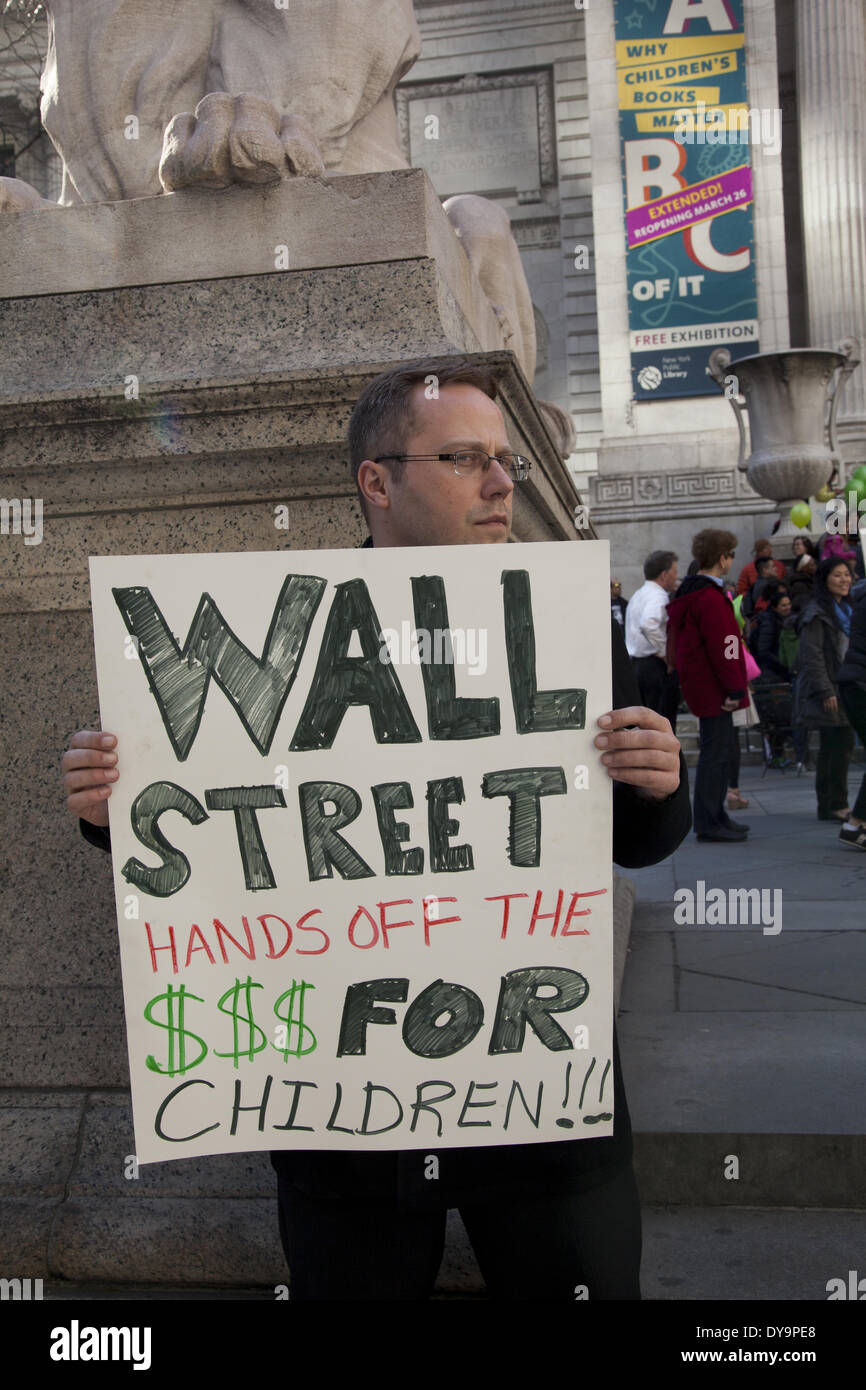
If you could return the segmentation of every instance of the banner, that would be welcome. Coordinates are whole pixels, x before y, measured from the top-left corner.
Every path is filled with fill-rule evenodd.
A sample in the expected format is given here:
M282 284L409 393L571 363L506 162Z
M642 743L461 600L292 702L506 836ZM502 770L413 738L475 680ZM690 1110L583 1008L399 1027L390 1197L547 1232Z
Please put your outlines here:
M117 735L119 776L110 799L111 833L137 1154L139 1162L256 1149L397 1149L529 1143L613 1133L611 784L593 744L598 716L611 708L608 542L92 558L91 584L102 728Z
M775 113L753 111L748 107L743 0L656 0L651 4L614 0L620 121L626 215L630 343L634 398L640 400L719 393L707 367L712 349L727 346L733 359L759 352L754 248L751 143L776 138Z

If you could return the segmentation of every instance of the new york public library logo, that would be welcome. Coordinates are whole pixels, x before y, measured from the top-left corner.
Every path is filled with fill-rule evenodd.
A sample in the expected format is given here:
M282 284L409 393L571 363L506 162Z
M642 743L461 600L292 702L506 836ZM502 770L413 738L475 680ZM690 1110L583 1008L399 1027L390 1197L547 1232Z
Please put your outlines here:
M764 935L776 935L782 931L782 889L708 888L704 880L698 880L695 889L681 888L674 892L674 922L679 925L736 926L762 925Z

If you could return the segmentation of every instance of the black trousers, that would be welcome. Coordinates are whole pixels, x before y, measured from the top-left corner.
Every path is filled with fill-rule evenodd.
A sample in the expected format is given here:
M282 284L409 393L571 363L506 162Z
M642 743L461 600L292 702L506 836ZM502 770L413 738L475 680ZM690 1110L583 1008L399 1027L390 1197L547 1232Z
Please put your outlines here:
M699 719L700 748L693 797L693 821L696 834L714 833L726 824L729 819L724 806L731 760L733 723L731 713L724 712L716 716L704 716Z
M851 752L854 746L854 731L849 725L819 727L820 743L816 761L816 791L819 817L848 808L847 778Z
M459 1209L490 1297L499 1300L588 1301L640 1299L641 1222L639 1200L631 1163L616 1167L600 1185L560 1197L534 1192L499 1200L461 1204ZM444 1248L446 1210L411 1211L390 1203L364 1201L363 1195L339 1198L310 1196L279 1174L278 1183L280 1233L291 1276L291 1301L334 1300L419 1301L432 1295Z
M681 697L681 691L677 671L666 672L666 680L664 702L661 712L671 723L672 731L676 734L678 709Z
M866 692L855 684L846 682L839 685L840 700L847 716L861 742L866 746ZM866 820L866 772L864 774L856 801L851 812L860 820Z
M680 689L678 677L675 671L668 673L666 663L659 656L651 656L633 658L633 665L640 692L642 704L654 710L670 721L673 732L676 732L677 715L680 696Z
M733 724L733 714L731 717L730 752L728 770L728 787L739 788L739 782L741 755L739 727Z
M658 656L651 655L632 659L643 705L667 717L665 706L668 699L667 688L668 684L666 663Z

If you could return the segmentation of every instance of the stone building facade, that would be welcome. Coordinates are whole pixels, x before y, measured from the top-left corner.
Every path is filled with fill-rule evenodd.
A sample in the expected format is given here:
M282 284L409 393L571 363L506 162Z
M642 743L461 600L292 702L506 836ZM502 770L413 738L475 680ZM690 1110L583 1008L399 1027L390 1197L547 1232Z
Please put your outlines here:
M568 463L598 535L611 540L612 564L629 595L641 581L642 558L652 548L670 548L688 558L691 535L705 523L728 527L738 534L742 561L755 538L773 528L773 503L756 495L737 468L738 435L730 404L720 397L635 401L629 359L628 307L613 0L414 0L423 39L422 55L396 92L406 158L426 169L440 197L478 192L508 210L534 302L538 353L535 393L571 412L578 440ZM866 0L745 0L747 100L755 109L783 112L781 152L754 145L754 248L761 352L798 347L835 347L847 336L866 341ZM58 164L37 127L39 51L45 37L37 30L31 48L19 44L0 58L0 141L6 168L54 196ZM866 460L866 370L862 365L846 385L840 412L840 438L846 470Z
M595 0L584 6L564 0L466 0L462 3L416 0L424 50L398 95L402 106L440 114L439 140L423 138L420 112L406 153L427 169L441 196L474 191L502 201L509 211L535 306L540 348L536 391L572 412L578 441L569 463L599 536L610 539L613 566L629 595L642 581L642 559L652 548L671 548L688 560L692 534L706 524L733 529L744 562L755 538L772 530L775 504L757 495L737 469L738 435L731 407L721 396L635 402L630 369L621 156L615 63L614 0ZM782 113L782 151L754 145L755 217L754 247L761 352L808 346L834 348L847 336L866 342L866 0L744 0L749 106ZM847 470L866 460L866 374L862 365L846 385L840 408L840 441ZM537 130L531 130L530 103L515 103L519 90L535 94ZM446 120L459 128L446 142L447 162L440 158ZM461 181L458 151L467 156Z

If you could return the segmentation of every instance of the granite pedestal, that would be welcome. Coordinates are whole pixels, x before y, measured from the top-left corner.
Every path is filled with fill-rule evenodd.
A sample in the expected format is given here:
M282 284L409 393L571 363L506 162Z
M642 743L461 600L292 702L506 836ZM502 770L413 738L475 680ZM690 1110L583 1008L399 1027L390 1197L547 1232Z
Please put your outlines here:
M513 447L537 461L514 504L515 539L576 541L573 512L580 500L528 384L507 345L507 330L484 295L424 173L407 170L381 175L289 180L269 188L181 193L120 203L12 214L0 221L0 489L7 500L42 502L41 536L5 533L0 544L0 639L3 649L7 776L15 794L4 798L2 919L6 953L0 995L0 1050L5 1062L0 1100L0 1268L7 1274L88 1283L270 1284L284 1281L271 1169L261 1153L154 1166L135 1171L119 963L109 858L86 846L63 806L58 760L75 729L98 725L87 568L88 555L323 548L359 545L366 533L347 466L345 429L360 390L382 368L416 356L468 354L501 372L501 403ZM449 1267L467 1268L468 1253L454 1246Z

